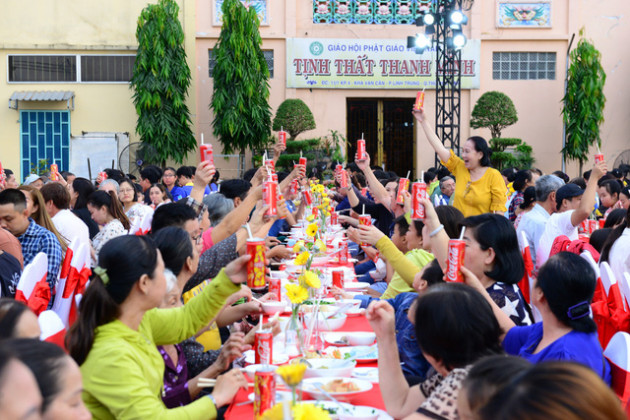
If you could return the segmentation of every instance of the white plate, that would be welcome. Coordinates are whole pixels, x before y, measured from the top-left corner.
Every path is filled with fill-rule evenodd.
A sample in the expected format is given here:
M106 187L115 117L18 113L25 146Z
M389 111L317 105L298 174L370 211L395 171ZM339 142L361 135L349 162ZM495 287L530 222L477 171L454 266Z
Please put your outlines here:
M370 286L370 284L366 282L346 282L348 283L344 283L344 290L349 291L358 291L366 289Z
M345 313L347 317L355 317L363 315L365 313L365 309L363 308L353 308L351 309L350 309Z
M378 360L378 349L376 344L372 346L358 346L340 347L330 346L325 349L324 353L328 355L332 355L335 350L339 350L339 351L344 359L350 358L354 358L358 363L370 363ZM346 356L347 353L350 356Z
M378 368L374 367L358 367L353 370L352 377L360 379L368 380L372 382L378 382L379 375L378 374Z
M341 332L329 332L321 334L326 342L335 346L348 346L349 344L347 337L347 333Z
M325 396L315 385L318 384L331 395L334 397L345 397L352 396L366 392L372 389L373 386L371 382L354 378L332 377L325 378L310 378L302 380L301 389L306 392L307 392L317 399L318 398L324 398ZM336 380L340 380L346 383L352 382L358 389L354 391L349 391L331 392L326 389L325 386Z
M289 358L287 354L280 353L276 353L274 348L273 355L273 365L280 365L288 362ZM255 364L255 350L249 350L244 352L245 358L245 362L248 364Z
M320 401L316 400L306 400L301 403L308 404L312 404L317 406L327 411L330 409L339 412L343 411L340 406L344 407L349 410L351 410L353 406L349 404L345 403L340 403L338 404L335 402L323 400ZM338 414L334 414L329 411L330 418L333 420L337 420L339 418Z
M345 412L339 415L337 419L343 420L348 419L348 420L352 419L353 420L358 419L373 418L371 417L366 417L365 414L369 413L368 415L373 413L377 417L374 417L378 420L394 420L391 416L384 411L372 407L362 406L352 406L353 410L356 409L362 409L364 413L354 413L354 411L352 415L349 415Z
M281 391L276 391L276 403L284 401L291 401L292 396L291 392ZM255 393L252 393L248 395L248 400L250 401L254 401L255 395Z
M306 370L304 378L325 377L350 377L356 365L356 361L333 359L325 358L327 359L313 359L309 360L310 365Z

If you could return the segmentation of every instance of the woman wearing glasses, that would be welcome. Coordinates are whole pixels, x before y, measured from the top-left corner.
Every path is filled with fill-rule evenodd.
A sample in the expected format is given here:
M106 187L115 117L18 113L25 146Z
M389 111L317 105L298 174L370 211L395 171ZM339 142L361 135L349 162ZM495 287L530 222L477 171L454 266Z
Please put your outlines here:
M125 178L119 182L119 199L123 206L124 211L129 220L131 228L130 229L130 233L134 233L140 226L140 224L144 218L149 213L153 213L154 210L150 207L142 203L138 202L138 195L133 182L129 179Z
M467 139L463 146L461 153L461 158L444 146L427 120L423 109L417 110L413 109L413 114L422 127L427 138L444 166L453 173L456 179L456 184L452 205L458 209L467 217L488 213L502 214L506 212L506 187L500 172L490 166L490 159L491 151L483 137L474 136Z

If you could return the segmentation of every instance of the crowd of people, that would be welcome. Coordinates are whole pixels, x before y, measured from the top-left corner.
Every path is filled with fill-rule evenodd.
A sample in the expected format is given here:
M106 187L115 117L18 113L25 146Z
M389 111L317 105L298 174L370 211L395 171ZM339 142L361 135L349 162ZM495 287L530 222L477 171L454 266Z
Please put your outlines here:
M46 419L214 418L220 416L240 388L248 386L242 371L231 367L254 343L253 330L262 312L261 302L275 298L272 294L255 295L243 285L246 281L248 227L256 237L265 238L268 262L294 258L285 234L303 218L308 205L293 185L304 189L319 173L300 165L278 173L278 215L268 217L262 191L269 168L251 168L242 178L222 180L213 165L203 161L196 167L144 167L137 178L109 168L95 182L64 172L49 177L31 174L20 185L9 169L0 188L0 408L3 418ZM596 163L581 177L571 179L560 171L548 175L535 168L498 170L491 167L489 147L483 137L469 137L459 155L445 148L420 109L414 115L442 166L422 171L428 195L420 201L426 212L422 220L411 218L412 197L409 191L398 191L400 175L370 165L370 156L345 164L345 175L322 179L346 232L358 279L372 284L365 295L354 296L334 287L332 295L359 298L378 340L380 389L388 413L396 418L471 419L623 419L625 408L610 388L611 371L590 312L597 285L595 270L579 253L587 249L596 260L608 262L618 279L630 271L629 166L609 170L605 162ZM67 332L64 347L41 341L37 316L16 297L21 274L40 252L46 255L51 310L65 257L80 244L89 249L92 276L81 298L76 319ZM466 242L460 283L444 282L450 240L461 237ZM521 282L527 270L522 250L528 245L532 256L532 286L524 291ZM585 220L603 219L601 230L582 232ZM214 388L199 386L203 378L217 378ZM286 147L280 142L274 146L274 163ZM358 215L369 214L372 225L359 224ZM266 326L278 333L276 321Z

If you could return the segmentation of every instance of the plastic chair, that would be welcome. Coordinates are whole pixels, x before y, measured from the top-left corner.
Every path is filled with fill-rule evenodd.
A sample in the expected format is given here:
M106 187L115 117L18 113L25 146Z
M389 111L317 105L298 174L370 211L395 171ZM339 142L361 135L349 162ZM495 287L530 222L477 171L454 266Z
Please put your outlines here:
M617 332L610 341L604 351L604 355L609 362L611 367L612 382L611 387L625 406L630 398L630 334L623 332Z
M57 293L52 310L59 316L66 328L67 328L73 323L76 311L75 296L82 293L86 285L88 279L91 272L89 268L85 263L87 257L89 257L89 251L84 244L80 244L73 254L71 262L65 274L67 278L64 279L64 286L63 291Z
M26 265L18 282L15 299L22 302L26 303L33 312L38 315L47 308L51 298L51 291L46 279L48 271L48 259L46 253L38 253L30 264Z
M605 287L608 284L610 284L609 289L616 284L622 297L621 301L623 306L623 310L627 312L628 310L628 302L626 296L625 286L622 282L618 282L610 266L607 262L602 262L600 265L601 280ZM630 294L630 289L626 292Z
M55 312L51 310L46 310L41 313L38 318L38 323L41 331L40 340L50 342L59 346L65 349L65 343L64 343L66 332L66 328L63 322Z

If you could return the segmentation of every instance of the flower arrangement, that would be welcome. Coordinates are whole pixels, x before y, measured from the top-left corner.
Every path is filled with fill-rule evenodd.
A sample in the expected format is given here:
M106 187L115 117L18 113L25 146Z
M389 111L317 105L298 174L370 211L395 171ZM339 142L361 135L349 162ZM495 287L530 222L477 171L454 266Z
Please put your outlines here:
M330 419L329 413L325 410L312 404L296 403L297 397L297 386L301 383L307 367L306 364L300 363L295 364L288 364L280 367L276 370L276 374L280 376L286 385L292 389L292 401L290 406L280 403L275 405L263 414L263 420L284 420L290 418L294 420L319 420Z

